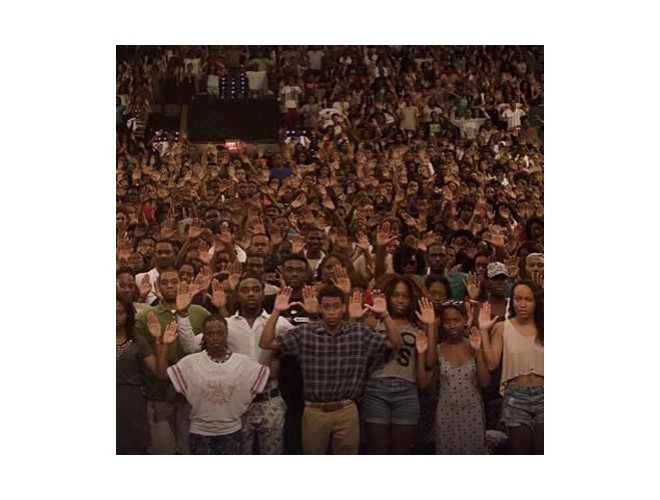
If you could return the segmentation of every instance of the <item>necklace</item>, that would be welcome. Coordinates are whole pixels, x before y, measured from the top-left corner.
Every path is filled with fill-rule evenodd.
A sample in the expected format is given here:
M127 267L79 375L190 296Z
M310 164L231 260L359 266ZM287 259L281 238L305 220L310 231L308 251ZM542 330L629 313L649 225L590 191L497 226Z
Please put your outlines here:
M232 353L228 348L224 356L218 359L215 358L208 353L208 351L206 352L208 357L214 362L217 363L223 363L227 361L231 355Z
M129 350L133 343L130 339L124 343L120 345L116 345L116 358L119 359L123 356L126 351Z

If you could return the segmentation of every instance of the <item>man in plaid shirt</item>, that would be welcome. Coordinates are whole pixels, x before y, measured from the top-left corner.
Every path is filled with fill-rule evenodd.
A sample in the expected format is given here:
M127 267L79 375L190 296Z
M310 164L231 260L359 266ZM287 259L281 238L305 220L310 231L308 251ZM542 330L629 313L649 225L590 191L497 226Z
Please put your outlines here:
M356 291L350 299L348 309L350 321L343 321L346 305L344 292L336 286L325 286L316 297L312 286L303 290L303 303L289 302L292 291L291 287L284 287L276 298L272 313L264 326L259 345L263 349L276 349L283 353L298 356L303 376L305 404L302 425L302 445L304 454L324 454L331 438L333 454L357 454L359 445L359 423L358 410L355 402L361 394L368 366L372 360L383 355L386 348L398 348L402 341L397 329L387 312L386 301L381 291L373 291L373 306L362 303L362 294ZM322 321L310 322L275 336L275 325L280 314L296 304L302 305L309 314L321 313ZM359 321L369 309L384 321L387 331L385 335L363 325Z

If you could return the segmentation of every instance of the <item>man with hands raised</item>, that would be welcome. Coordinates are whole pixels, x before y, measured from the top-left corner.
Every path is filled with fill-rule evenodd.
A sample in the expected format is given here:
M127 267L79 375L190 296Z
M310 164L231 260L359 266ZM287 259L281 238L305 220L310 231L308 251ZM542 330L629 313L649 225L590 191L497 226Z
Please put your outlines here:
M363 303L361 292L355 292L349 301L348 310L350 321L343 321L346 308L345 296L342 290L335 286L325 286L316 297L309 288L303 289L303 302L296 303L303 306L309 314L321 314L322 319L275 335L275 326L281 313L294 305L290 300L292 289L286 286L277 295L272 313L264 327L259 344L262 349L277 349L283 354L295 355L299 359L303 376L305 404L302 425L303 454L324 454L330 441L334 454L357 454L359 445L359 425L358 410L355 402L361 395L368 366L377 358L383 356L386 348L398 348L403 341L394 323L389 317L385 298L379 290L373 293L373 306ZM385 335L358 322L370 310L384 321L387 331Z
M161 380L147 373L146 380L147 410L151 431L150 454L188 454L188 437L190 406L184 397L177 393L169 380ZM157 290L161 298L160 304L136 315L136 333L153 342L153 338L150 334L147 323L148 314L152 314L163 328L177 319L177 292L181 282L177 271L171 268L163 268L157 278ZM195 333L201 332L204 320L211 314L204 308L197 305L191 305L188 310L189 320ZM167 354L167 363L172 366L186 355L179 342L174 342L168 345Z

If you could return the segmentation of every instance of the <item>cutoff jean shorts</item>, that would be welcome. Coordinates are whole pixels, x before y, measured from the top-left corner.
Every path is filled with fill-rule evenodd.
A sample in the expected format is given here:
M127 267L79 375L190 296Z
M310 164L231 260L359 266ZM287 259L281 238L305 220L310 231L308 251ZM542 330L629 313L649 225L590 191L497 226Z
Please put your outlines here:
M502 412L502 420L507 427L514 427L522 425L526 425L533 429L535 425L542 425L544 422L544 386L531 387L519 385L515 383L509 383L504 390Z
M373 378L366 383L361 404L362 419L368 423L408 425L416 425L420 415L420 406L417 387L416 383L397 378Z

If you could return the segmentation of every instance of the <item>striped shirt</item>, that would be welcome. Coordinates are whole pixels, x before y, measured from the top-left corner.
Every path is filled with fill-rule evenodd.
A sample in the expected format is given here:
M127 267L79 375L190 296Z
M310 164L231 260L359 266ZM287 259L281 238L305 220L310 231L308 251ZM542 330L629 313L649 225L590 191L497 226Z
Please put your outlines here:
M303 377L305 400L313 402L326 403L349 399L356 400L360 397L365 380L367 368L377 357L382 357L386 347L386 335L359 323L343 321L339 333L332 335L325 330L323 322L321 321L302 325L277 335L277 340L281 353L298 356Z

